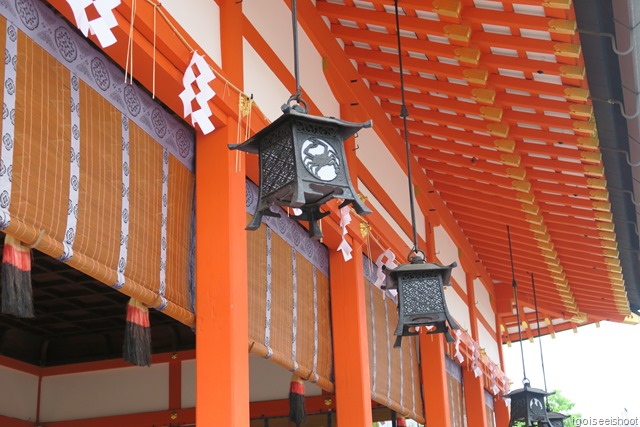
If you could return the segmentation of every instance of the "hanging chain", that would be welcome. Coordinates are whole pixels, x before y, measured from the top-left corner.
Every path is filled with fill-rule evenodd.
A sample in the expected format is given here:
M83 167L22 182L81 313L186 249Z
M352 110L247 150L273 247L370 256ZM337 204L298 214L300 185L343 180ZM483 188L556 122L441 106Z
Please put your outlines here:
M296 106L292 107L299 112L308 113L308 105L302 97L302 93L300 84L299 69L299 53L297 13L297 4L296 0L291 0L293 38L294 56L294 73L296 85L296 92L290 96L285 106L283 106L283 110L291 105L291 103L295 101L298 105L302 107L302 111L296 108Z
M405 99L404 72L403 65L400 30L399 17L399 11L398 0L395 0L395 14L397 42L398 55L400 79L401 97L401 107L400 116L403 120L404 134L407 162L407 172L409 191L409 196L411 219L413 239L413 247L407 256L408 262L423 262L426 258L425 253L419 249L417 233L413 183L412 178L412 172L410 146L408 138L408 130L407 119L409 115Z
M507 225L508 240L512 274L512 283L515 301L517 322L520 345L522 363L523 373L523 385L527 385L530 383L528 378L526 374L525 361L523 347L522 333L521 326L521 322L518 299L517 288L517 282L516 282L512 248L510 230L509 225Z

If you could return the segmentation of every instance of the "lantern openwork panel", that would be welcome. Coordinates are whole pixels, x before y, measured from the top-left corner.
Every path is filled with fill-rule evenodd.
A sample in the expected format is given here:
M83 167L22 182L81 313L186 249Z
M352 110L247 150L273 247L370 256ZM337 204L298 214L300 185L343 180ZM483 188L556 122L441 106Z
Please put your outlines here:
M256 230L260 225L262 215L279 216L270 210L272 205L284 206L301 209L302 213L294 218L309 221L309 234L314 237L322 237L317 221L327 214L320 211L320 206L335 197L345 200L341 207L351 203L359 215L367 214L371 212L359 198L351 182L344 149L344 141L361 129L371 127L371 122L359 123L349 122L329 117L314 116L291 109L285 109L283 115L244 143L231 145L230 149L237 149L259 155L260 171L259 200L256 213L247 228Z
M548 393L543 390L530 387L528 383L524 383L524 388L516 390L504 396L511 399L511 415L509 427L516 425L516 422L524 422L529 427L535 425L552 425L548 417L545 405L545 398L554 393Z
M458 329L458 325L453 320L448 310L444 293L444 287L450 284L451 269L456 266L456 262L448 266L435 263L418 262L414 263L401 265L390 271L387 280L387 289L395 289L398 293L398 324L394 333L398 336L395 346L400 345L401 336L416 335L420 326L428 326L432 328L427 333L445 333L448 341L453 341L449 329Z

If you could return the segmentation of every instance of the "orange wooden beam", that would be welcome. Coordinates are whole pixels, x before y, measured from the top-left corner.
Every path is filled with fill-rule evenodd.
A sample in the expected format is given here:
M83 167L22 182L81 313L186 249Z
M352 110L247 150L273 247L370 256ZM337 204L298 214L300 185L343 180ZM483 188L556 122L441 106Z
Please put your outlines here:
M166 426L173 424L182 425L187 425L195 423L196 417L196 411L194 408L186 409L159 411L145 413L103 417L88 419L67 421L47 422L45 427L86 427L90 425L92 427L111 427L115 426L122 427L136 427L153 425ZM28 424L28 426L34 427L34 424ZM17 427L24 427L18 425Z
M0 415L0 424L4 427L34 427L35 425L34 423L15 418Z
M391 34L395 33L395 19L393 14L376 11L350 6L345 6L327 2L317 2L317 8L320 13L328 18L334 23L341 19L357 22L363 28L367 28L367 24L375 25L385 27ZM404 15L399 17L400 26L404 31L408 31L416 33L426 38L426 34L449 38L450 33L447 29L448 24L438 21L430 21L413 16L408 16ZM464 45L469 44L451 39L450 40L452 44Z
M347 44L354 41L358 41L373 45L380 47L385 47L393 49L397 49L397 40L395 34L387 34L354 28L347 27L340 25L332 25L331 30L334 36L343 40ZM403 53L407 54L409 51L420 52L428 52L428 55L435 59L437 56L460 60L461 65L473 66L472 62L463 62L463 58L459 56L456 52L459 47L440 43L433 42L423 39L416 39L404 37L402 41L402 45Z

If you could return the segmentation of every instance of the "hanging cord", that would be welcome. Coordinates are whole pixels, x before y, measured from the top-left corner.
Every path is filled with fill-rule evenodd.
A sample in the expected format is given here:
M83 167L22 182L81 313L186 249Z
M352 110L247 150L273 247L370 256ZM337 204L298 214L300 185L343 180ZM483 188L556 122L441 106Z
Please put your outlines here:
M512 274L512 283L515 301L516 309L517 322L519 338L521 354L523 373L523 385L527 386L530 382L526 374L525 361L523 347L523 343L521 327L521 320L520 316L518 299L517 290L517 282L516 282L512 247L510 229L509 225L507 225L508 240Z
M156 83L156 61L157 39L157 11L160 4L154 4L153 25L153 57L152 80L152 99L155 99Z
M127 82L127 73L129 76L129 83L133 85L133 56L134 48L133 50L134 38L134 25L136 14L136 0L132 0L131 7L130 29L129 32L127 50L125 69L125 85Z
M408 186L413 239L413 247L407 256L408 262L423 262L426 258L425 253L419 249L418 244L414 197L414 191L412 177L412 172L410 146L408 136L408 132L407 119L409 115L405 99L404 72L402 55L398 0L395 0L395 17L398 55L400 79L401 99L401 107L400 116L403 120L405 145L406 149Z
M297 16L297 4L296 0L291 0L292 20L293 39L294 55L294 73L296 85L296 93L290 96L287 102L287 107L294 101L300 106L302 106L302 111L298 110L295 106L293 108L297 111L307 113L309 112L308 105L303 99L300 83L299 70L299 56L298 49L299 51Z
M531 273L531 279L533 295L534 303L534 307L536 314L536 321L538 329L537 336L539 343L541 361L541 365L543 377L544 387L545 392L547 391L547 387L546 376L544 361L542 344L541 337L540 324L538 308L537 301L535 286L534 275L535 274ZM548 402L547 405L548 408Z

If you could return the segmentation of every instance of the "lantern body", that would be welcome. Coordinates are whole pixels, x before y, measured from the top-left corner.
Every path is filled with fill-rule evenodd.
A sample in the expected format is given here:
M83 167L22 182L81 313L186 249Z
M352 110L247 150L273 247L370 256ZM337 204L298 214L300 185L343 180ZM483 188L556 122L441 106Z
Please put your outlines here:
M371 122L361 123L354 123L332 118L313 116L286 108L283 115L244 143L229 145L230 149L237 149L259 155L260 173L259 198L257 210L247 229L254 230L260 227L262 215L280 216L270 210L271 205L286 206L302 210L302 214L294 218L309 221L309 235L318 238L322 236L316 221L329 213L320 212L320 206L333 198L342 198L344 202L341 207L351 203L358 214L365 215L371 212L359 198L351 182L344 152L344 140L350 137L363 128L371 127Z
M511 399L511 415L509 427L512 427L516 421L524 422L529 427L536 423L551 425L545 406L545 397L554 393L548 393L543 390L530 387L526 382L524 388L516 390L504 396Z
M447 267L437 263L415 262L415 263L401 265L390 271L387 277L387 289L396 289L398 293L398 324L394 333L397 337L394 347L398 347L401 343L401 336L417 335L416 327L423 326L429 326L434 327L426 333L445 333L448 342L454 342L449 329L460 329L449 314L444 293L444 287L450 284L451 269L457 265L455 262Z

